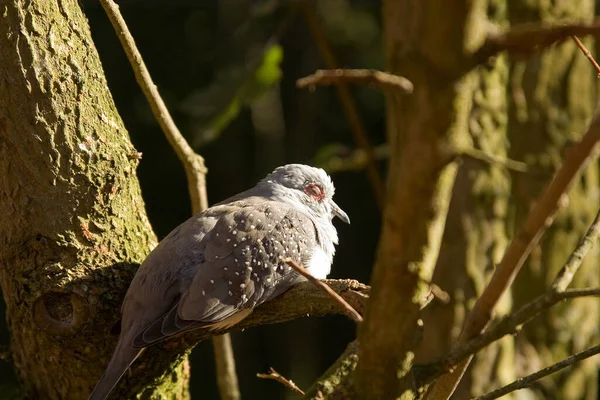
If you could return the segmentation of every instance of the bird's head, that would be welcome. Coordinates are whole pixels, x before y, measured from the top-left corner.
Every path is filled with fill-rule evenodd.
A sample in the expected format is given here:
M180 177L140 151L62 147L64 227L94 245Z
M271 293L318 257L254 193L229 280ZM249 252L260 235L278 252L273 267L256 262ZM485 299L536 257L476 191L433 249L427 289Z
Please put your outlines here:
M348 216L333 200L335 189L331 179L323 169L313 167L301 164L287 164L277 168L263 179L259 184L265 186L276 199L304 209L313 217L319 219L326 219L330 221L335 217L339 218L344 222L349 224L350 220Z

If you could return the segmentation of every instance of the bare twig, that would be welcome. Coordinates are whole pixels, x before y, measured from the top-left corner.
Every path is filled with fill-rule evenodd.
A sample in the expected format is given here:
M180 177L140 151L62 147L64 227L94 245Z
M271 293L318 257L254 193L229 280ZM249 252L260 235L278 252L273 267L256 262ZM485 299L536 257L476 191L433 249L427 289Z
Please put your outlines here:
M208 202L206 188L206 176L207 170L202 157L194 151L178 129L155 85L131 34L120 12L119 7L113 0L99 0L106 12L118 36L132 67L137 81L150 105L153 113L171 146L184 166L188 183L188 189L194 214L208 208ZM238 400L240 396L231 340L228 334L213 337L217 375L217 382L222 400Z
M500 298L513 281L530 252L538 242L546 228L551 224L563 198L571 187L579 173L596 154L600 145L600 117L596 116L590 127L578 143L568 150L563 164L557 173L554 179L542 194L527 218L520 230L507 249L502 260L496 269L489 283L477 301L467 318L458 342L465 343L481 334L489 322L494 308ZM470 355L452 373L444 375L434 383L428 394L429 399L446 399L450 397L462 377L472 358Z
M590 23L581 23L557 25L545 25L534 23L525 24L511 28L509 31L497 33L498 32L490 32L485 43L476 55L476 59L480 62L503 51L507 51L513 54L528 54L548 47L571 36L576 36L590 35L598 36L600 33L600 19L595 19Z
M271 367L267 374L257 373L257 377L263 379L270 379L279 382L288 388L304 396L304 391L299 388L294 382L286 378L280 374Z
M579 297L600 296L600 288L592 288L565 290L570 283L586 255L600 238L600 210L590 227L573 252L567 262L559 272L552 285L547 291L522 307L512 314L507 316L480 335L465 343L454 346L446 356L431 364L417 368L417 381L427 383L452 369L455 365L469 356L476 353L490 344L506 335L515 333L519 326L531 320L543 311L564 300Z
M450 301L450 295L445 291L437 285L433 283L431 283L429 287L431 292L435 298L437 298L440 302L444 304L448 304Z
M283 261L290 266L300 274L306 278L310 281L315 285L322 289L330 295L337 303L341 305L347 315L353 320L357 323L363 322L362 316L349 304L343 298L330 288L327 284L322 281L317 279L310 274L304 267L298 264L293 260L288 258Z
M463 157L471 158L472 159L489 164L493 164L498 165L512 171L525 173L529 171L529 167L526 163L509 159L491 154L481 150L472 147L470 148L461 149L460 154Z
M600 76L600 67L594 58L591 53L580 40L577 36L572 36L572 38L583 53L588 59L594 67L595 68L598 75Z
M138 83L151 107L153 113L165 135L183 165L185 169L194 212L208 207L206 192L205 175L207 171L202 157L194 152L175 124L153 81L131 34L119 10L119 6L112 0L99 0L107 14L115 30L129 60Z
M459 344L452 348L448 354L431 364L415 366L415 378L419 385L423 385L431 382L435 379L444 374L452 371L455 366L463 360L483 349L492 343L507 335L515 334L519 329L520 326L530 321L544 311L563 300L584 297L600 297L600 288L591 288L587 289L574 289L559 293L547 293L538 297L527 304L514 313L505 317L482 334L465 343Z
M338 85L342 82L364 84L377 86L380 90L411 94L414 88L412 82L403 77L372 69L337 69L333 70L318 70L312 75L296 80L296 87L301 88L320 86Z
M586 234L579 243L577 247L570 256L568 261L560 270L552 284L550 290L554 292L564 292L573 279L574 275L577 271L586 255L600 239L600 211L599 211Z
M501 388L488 393L472 400L489 400L496 399L504 395L529 386L534 382L542 378L574 364L580 361L600 353L600 345L598 345L569 357L555 364L522 378L518 379L512 383Z
M374 191L375 198L378 205L381 209L384 203L385 186L378 170L372 148L369 142L364 125L359 115L355 101L350 92L348 85L344 82L340 82L336 87L338 95L355 140L358 146L365 150L367 161L367 172ZM331 49L326 36L319 21L313 2L302 2L301 8L304 14L306 22L321 55L328 69L335 70L339 69L340 67Z

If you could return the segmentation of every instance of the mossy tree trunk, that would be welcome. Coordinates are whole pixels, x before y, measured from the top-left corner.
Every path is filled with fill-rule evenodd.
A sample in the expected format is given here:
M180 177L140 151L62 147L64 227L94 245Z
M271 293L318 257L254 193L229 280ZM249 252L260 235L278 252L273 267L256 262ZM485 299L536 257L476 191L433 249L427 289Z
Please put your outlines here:
M395 398L400 394L406 398L412 397L412 382L409 374L420 333L419 308L436 264L457 169L456 156L468 143L469 122L471 118L473 93L480 83L479 73L473 69L472 54L482 45L485 38L486 1L458 1L449 7L446 1L398 1L384 1L383 11L386 69L392 73L405 76L413 82L415 89L410 97L389 95L387 103L387 128L390 153L388 172L388 190L383 217L383 225L372 281L372 293L364 323L360 327L360 349L355 384L359 398Z
M465 158L459 169L453 192L439 258L432 280L450 294L450 303L446 305L434 300L423 312L424 335L417 353L417 363L430 361L443 354L455 343L464 323L464 318L489 280L495 264L499 262L508 243L507 230L507 211L510 194L509 172L501 165L485 163ZM507 157L507 94L508 62L506 56L499 56L488 64L480 66L472 75L476 82L470 95L473 104L469 116L468 127L473 147L486 153L501 157ZM454 395L458 399L472 398L514 380L514 342L512 337L506 337L477 354ZM506 0L490 1L488 12L490 20L503 25L506 20ZM500 315L508 311L510 298L506 297L498 311Z
M118 318L121 300L138 265L157 242L146 216L136 175L138 158L109 93L99 58L92 41L87 21L76 0L2 0L0 4L0 217L0 282L7 307L8 323L11 334L11 359L23 386L32 397L46 399L85 399L101 375L114 348L117 339L109 333ZM118 389L120 399L145 390L148 396L160 393L166 398L187 398L187 371L182 357L168 368L169 379L157 379L148 383L159 374L132 374L126 389ZM167 360L154 353L140 359L137 368L160 365L164 371Z
M521 60L513 60L510 76L510 111L509 130L512 158L524 161L536 169L536 173L513 175L513 188L517 226L523 220L535 200L561 163L570 141L576 141L585 130L595 112L597 95L597 74L572 40ZM514 285L515 304L522 304L547 288L593 219L598 207L599 177L597 163L587 167L579 182L569 193L568 203L545 234L537 248L533 252ZM517 365L524 366L519 375L532 372L597 343L598 331L599 300L594 298L570 301L556 306L549 312L524 327L522 334L517 337L518 355ZM597 364L592 358L542 381L532 389L539 397L563 399L595 399L597 391ZM572 0L568 2L528 2L509 0L510 21L514 24L536 21L551 22L592 20L594 13L594 0ZM599 253L597 247L585 260L571 285L577 287L598 286L600 279L598 268ZM586 47L593 50L593 41L585 38Z

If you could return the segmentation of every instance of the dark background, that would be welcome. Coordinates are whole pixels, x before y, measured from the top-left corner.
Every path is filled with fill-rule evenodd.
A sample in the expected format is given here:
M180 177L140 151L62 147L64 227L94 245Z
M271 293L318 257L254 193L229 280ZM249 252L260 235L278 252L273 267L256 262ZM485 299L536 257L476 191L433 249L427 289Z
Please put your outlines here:
M153 79L183 134L205 159L208 169L208 195L211 205L250 187L278 165L294 162L316 164L328 159L327 154L344 155L355 148L348 123L343 113L334 88L320 88L316 91L296 88L296 80L325 67L302 14L293 3L263 0L171 1L122 0L119 4ZM95 0L85 0L83 4L113 97L135 146L143 155L138 172L148 215L159 240L190 216L191 210L184 171L157 124L139 87L116 35L103 10ZM355 336L355 325L341 315L321 319L307 318L287 323L257 328L232 334L242 397L247 398L283 398L297 396L277 383L256 378L256 374L272 367L305 389L331 364ZM332 173L336 189L335 201L350 215L352 225L337 223L340 240L330 278L353 278L368 283L379 232L380 216L366 175L363 170ZM332 47L342 67L357 68L382 68L380 1L351 2L344 0L329 0L319 4L317 10ZM353 91L371 143L377 146L385 141L384 97L371 87L354 87ZM211 342L199 343L192 354L192 398L218 399ZM281 45L283 60L271 67L281 69L281 78L273 84L256 83L255 72L272 45ZM222 130L215 122L235 99L241 101L239 111ZM0 384L12 374L9 364L0 361ZM4 324L0 324L0 344L9 345L8 333ZM3 303L0 318L5 319Z

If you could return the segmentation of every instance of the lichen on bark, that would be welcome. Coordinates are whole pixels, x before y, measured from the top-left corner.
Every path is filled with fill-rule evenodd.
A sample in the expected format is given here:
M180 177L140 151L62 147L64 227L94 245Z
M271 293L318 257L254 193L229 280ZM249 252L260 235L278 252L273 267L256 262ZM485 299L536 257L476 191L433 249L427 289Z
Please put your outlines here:
M499 262L508 243L507 224L510 189L509 173L502 165L474 160L466 157L460 165L453 192L439 258L432 280L450 294L450 304L433 301L423 312L424 329L423 338L417 352L417 363L424 363L435 359L448 351L457 340L468 312L488 281L494 269L494 265ZM468 129L472 147L497 157L506 158L508 149L507 130L507 95L508 61L506 55L501 55L475 69L471 75L475 82L469 95L472 103L469 113ZM479 352L454 394L458 398L472 398L514 380L513 337L507 337ZM488 17L495 23L501 25L506 23L506 1L498 0L488 5ZM509 311L510 299L507 295L497 311L500 316Z
M509 129L511 148L510 156L528 163L538 174L514 174L513 189L517 227L527 214L533 203L561 164L570 142L578 140L585 131L595 112L597 101L597 74L574 42L568 41L522 60L514 60L510 72L511 106ZM527 261L513 286L515 303L522 304L546 290L585 232L597 212L600 181L598 163L591 163L568 194L568 200ZM600 311L600 301L596 298L581 298L557 305L545 313L533 323L525 325L521 335L517 336L519 375L528 374L597 343L598 331L597 316ZM592 358L540 381L532 390L538 396L549 398L574 399L592 399L598 394L597 365ZM573 0L569 2L547 3L522 2L509 0L510 19L513 24L533 22L558 23L565 21L591 21L594 14L594 0ZM573 282L573 287L593 287L599 284L598 264L599 254L596 248L584 261ZM592 38L581 38L588 49L594 50Z

